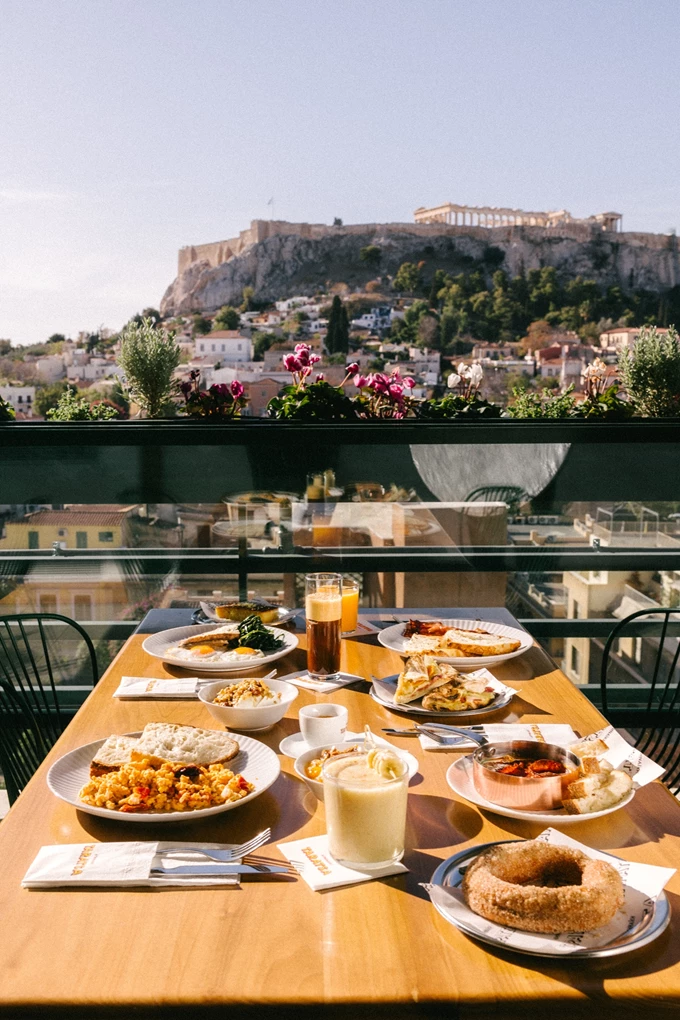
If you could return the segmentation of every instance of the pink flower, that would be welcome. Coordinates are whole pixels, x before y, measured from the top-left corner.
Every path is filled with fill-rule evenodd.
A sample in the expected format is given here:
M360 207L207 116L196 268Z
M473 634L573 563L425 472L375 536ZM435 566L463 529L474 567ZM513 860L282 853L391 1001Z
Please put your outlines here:
M324 381L326 376L322 373L318 373L315 378L316 383L317 382Z
M369 384L369 378L363 375L356 375L354 379L354 385L359 389L367 387Z
M321 357L317 355L311 354L309 357L308 361L309 365L313 365L321 361Z
M307 366L302 368L301 373L301 377L305 378L311 374L312 370L311 366Z
M311 363L310 354L311 348L308 344L300 343L295 346L295 356L303 367L308 365Z
M405 412L403 411L395 411L392 416L395 419L403 419L405 416Z
M189 397L188 396L192 389L191 383L187 381L180 382L180 390L185 397Z
M391 372L391 377L396 379L400 377L400 371L399 367L397 367Z
M396 400L401 401L403 398L403 386L399 384L394 383L389 386L388 393Z
M225 398L228 394L229 390L226 384L215 384L210 387L210 393L216 397Z
M413 389L416 385L416 381L411 377L404 377L403 382L404 386L409 389Z
M231 393L234 400L238 400L244 393L244 386L237 380L233 380L230 386Z
M352 363L346 367L346 371L349 376L355 376L359 371L359 367L358 363Z
M287 371L294 372L299 372L303 366L300 360L293 354L284 355L283 362L284 367Z

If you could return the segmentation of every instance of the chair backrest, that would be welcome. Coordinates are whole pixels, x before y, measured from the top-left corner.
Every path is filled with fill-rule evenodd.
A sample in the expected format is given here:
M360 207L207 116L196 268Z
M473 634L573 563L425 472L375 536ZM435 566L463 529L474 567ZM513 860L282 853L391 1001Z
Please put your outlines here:
M650 607L640 609L617 623L611 632L604 647L601 667L600 682L603 713L613 725L627 728L634 737L636 745L640 750L666 768L662 781L674 788L680 779L680 609ZM615 644L624 641L631 641L631 654L626 656ZM644 626L639 622L646 619Z
M529 497L525 490L519 486L499 485L494 486L486 486L475 489L465 497L465 502L505 502L513 514L518 511L520 504L528 501Z
M64 703L64 687L75 686L90 688L98 681L98 670L95 650L89 635L79 623L61 615L35 613L0 617L0 767L5 778L10 801L14 800L64 729L72 713Z

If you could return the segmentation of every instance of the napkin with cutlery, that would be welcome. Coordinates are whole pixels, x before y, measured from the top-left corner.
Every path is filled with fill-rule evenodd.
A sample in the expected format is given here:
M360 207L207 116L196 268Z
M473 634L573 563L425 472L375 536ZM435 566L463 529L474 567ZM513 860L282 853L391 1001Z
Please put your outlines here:
M335 678L331 680L319 680L312 678L307 670L293 672L277 678L299 687L320 693L328 693L339 689L347 685L355 683L358 681L365 681L364 677L347 673L341 673Z
M204 856L189 851L164 857L162 851L176 845L171 842L131 842L93 843L55 845L42 847L23 878L22 887L30 889L105 887L128 888L141 887L163 889L179 887L200 888L239 886L239 874L186 876L173 874L173 869L190 865L210 865ZM224 849L226 844L208 843L186 843L185 846L209 849ZM166 874L151 875L151 869L161 868Z
M491 742L515 740L536 740L563 746L577 740L579 735L568 724L542 724L499 723L475 725L474 730ZM458 741L459 735L441 730L442 741L421 733L419 739L422 749L427 750L462 751L477 748L477 743L469 737ZM465 729L465 722L461 720L460 727ZM421 724L430 725L430 719Z
M365 871L344 867L331 857L328 848L328 835L323 835L276 845L293 867L314 891L319 891L363 882L396 874L404 873L409 870L399 861L380 869Z
M119 686L113 694L113 698L150 700L157 699L169 700L174 699L195 699L199 685L203 682L196 677L172 677L158 678L127 676L122 676Z

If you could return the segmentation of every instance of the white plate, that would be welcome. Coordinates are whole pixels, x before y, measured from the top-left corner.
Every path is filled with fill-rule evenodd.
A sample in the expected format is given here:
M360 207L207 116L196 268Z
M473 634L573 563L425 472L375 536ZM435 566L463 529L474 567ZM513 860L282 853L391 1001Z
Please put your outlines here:
M229 605L229 600L220 601L218 600L204 600L199 603L202 611L206 618L222 625L230 621L218 617L214 611L214 606L221 605ZM274 622L265 626L278 626L288 621L296 616L302 610L291 609L287 609L283 607L270 607L277 609L277 615ZM233 599L232 601L235 603L239 600Z
M458 619L436 620L450 627L465 630L483 629L489 633L521 641L520 647L513 652L501 655L465 657L448 657L432 653L437 661L448 663L463 671L475 670L485 666L492 667L522 654L533 646L533 639L528 632L502 624L482 620ZM406 639L402 636L407 623L401 622L378 632L378 640L381 645L406 657L415 654L405 650Z
M603 817L619 810L631 802L635 794L635 788L620 802L605 810L583 814L569 814L562 808L545 812L521 810L502 806L491 802L482 797L474 786L470 769L471 756L466 756L453 763L446 772L446 779L451 789L470 803L485 810L495 812L501 816L560 827Z
M280 753L288 757L295 759L308 750L317 745L308 744L303 737L301 732L296 732L282 739L279 745L279 749ZM348 741L355 743L363 739L365 734L351 731L345 731L344 737L336 743L345 743Z
M141 647L149 654L166 662L194 672L216 672L221 673L238 672L242 673L251 671L275 661L290 653L298 644L297 636L286 630L268 626L265 628L284 640L284 646L277 651L266 653L263 657L253 658L240 657L239 661L227 662L196 662L176 657L166 651L186 637L203 634L207 635L218 628L217 623L203 626L193 625L170 629L148 636ZM229 621L224 621L218 626L222 626Z
M429 718L454 718L464 720L494 712L508 705L516 692L507 688L488 672L487 682L500 689L497 698L490 704L478 709L455 711L429 711L422 707L422 698L406 704L396 704L394 698L399 674L395 674L379 680L374 680L370 693L374 700L391 710L408 714L416 714L423 715Z
M89 766L95 754L105 741L100 740L84 745L65 754L52 765L47 775L47 784L52 793L72 806L89 814L126 823L160 823L190 821L206 818L234 809L256 798L274 783L280 772L280 763L275 753L266 745L250 737L238 734L238 742L240 749L237 756L225 764L231 771L242 774L256 789L240 800L198 810L157 813L127 813L89 805L79 799L79 791L89 780ZM142 734L138 732L126 735L136 737Z

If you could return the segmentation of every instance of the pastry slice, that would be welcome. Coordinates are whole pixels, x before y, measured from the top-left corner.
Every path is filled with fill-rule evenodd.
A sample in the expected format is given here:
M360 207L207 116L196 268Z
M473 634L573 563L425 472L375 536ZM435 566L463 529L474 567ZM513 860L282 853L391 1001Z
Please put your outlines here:
M447 683L439 687L422 699L422 706L429 711L445 711L450 712L479 709L491 703L497 697L496 692L492 690L472 691L455 682Z
M201 644L214 646L215 648L226 646L238 639L238 626L234 622L223 627L217 628L210 631L192 635L178 642L176 647L183 648L190 648Z
M520 647L522 641L482 631L474 631L452 628L445 633L441 646L452 650L447 653L454 657L459 654L463 654L467 656L491 656L511 653ZM440 649L439 654L443 654Z
M432 657L425 655L416 655L407 660L404 670L399 676L394 697L395 704L406 704L420 698L436 688L448 682L455 682L455 677L459 675L449 665L437 663Z

